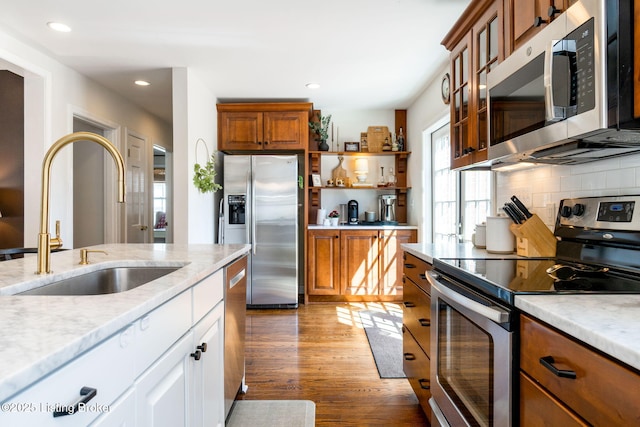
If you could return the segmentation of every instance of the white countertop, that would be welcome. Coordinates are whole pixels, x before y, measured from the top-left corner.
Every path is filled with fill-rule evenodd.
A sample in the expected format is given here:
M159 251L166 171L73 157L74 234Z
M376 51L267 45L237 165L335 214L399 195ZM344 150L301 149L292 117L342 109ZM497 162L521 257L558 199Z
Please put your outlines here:
M515 304L521 311L547 323L585 343L640 371L640 295L613 295L585 294L571 295L549 294L547 295L516 295ZM402 249L430 263L436 258L467 258L472 257L501 258L505 255L494 255L473 247L470 243L454 245L439 245L416 243L418 244L403 244Z
M363 224L355 225L347 225L329 226L309 224L307 228L311 230L326 229L336 229L355 230L362 229L366 230L377 229L416 229L419 227L405 224L391 225L367 225Z
M53 253L51 259L52 275L36 276L36 255L26 255L24 259L0 262L0 402L8 397L102 341L137 319L221 268L249 250L249 245L114 244L96 246L91 248L105 251L109 254L91 253L89 258L92 263L86 266L79 266L79 249ZM101 268L117 266L153 266L158 264L184 267L152 282L122 293L88 296L62 296L10 295L32 288L34 281L39 284L69 276L71 272L88 272Z

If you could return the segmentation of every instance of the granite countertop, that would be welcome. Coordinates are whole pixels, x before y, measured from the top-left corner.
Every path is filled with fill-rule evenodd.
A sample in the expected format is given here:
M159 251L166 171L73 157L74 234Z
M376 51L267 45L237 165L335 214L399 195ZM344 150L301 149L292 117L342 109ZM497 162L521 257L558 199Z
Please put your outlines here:
M36 255L28 255L24 258L0 263L0 340L0 402L94 346L137 319L249 251L249 245L106 244L90 248L105 251L109 254L91 253L89 257L92 264L84 266L79 265L79 249L53 253L51 257L52 275L36 276ZM107 267L120 266L157 266L184 266L176 271L137 288L122 293L88 296L56 296L12 295L26 290L80 272L88 272Z
M582 294L572 295L549 294L545 295L516 295L515 304L518 309L540 320L640 371L640 295L628 295ZM418 243L401 245L404 250L430 263L436 258L480 258L505 257L491 254L470 244L437 245Z

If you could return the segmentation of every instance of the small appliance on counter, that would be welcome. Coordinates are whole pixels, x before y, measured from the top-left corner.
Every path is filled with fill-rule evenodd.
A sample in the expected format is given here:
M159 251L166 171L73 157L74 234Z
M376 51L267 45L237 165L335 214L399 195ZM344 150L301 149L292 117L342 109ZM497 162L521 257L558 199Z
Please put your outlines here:
M350 200L348 203L348 224L358 224L359 222L359 206L357 201L355 200Z
M379 195L380 215L380 221L384 224L396 225L397 224L395 207L397 198L396 194L389 194L385 195Z

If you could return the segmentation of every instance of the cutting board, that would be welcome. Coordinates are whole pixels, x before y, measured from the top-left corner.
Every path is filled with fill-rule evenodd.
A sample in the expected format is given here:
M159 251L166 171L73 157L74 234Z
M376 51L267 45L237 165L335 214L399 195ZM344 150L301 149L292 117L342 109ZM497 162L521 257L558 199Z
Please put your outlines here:
M342 180L342 182L346 184L347 172L342 165L343 165L344 157L340 156L339 158L338 156L339 163L337 167L333 169L332 173L332 177L333 181L337 186L337 180Z

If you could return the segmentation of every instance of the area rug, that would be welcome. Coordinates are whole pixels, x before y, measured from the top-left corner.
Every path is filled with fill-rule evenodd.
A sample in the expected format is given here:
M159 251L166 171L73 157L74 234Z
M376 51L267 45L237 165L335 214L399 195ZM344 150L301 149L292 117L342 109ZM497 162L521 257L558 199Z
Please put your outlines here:
M315 425L315 402L308 400L236 400L226 423L226 427L280 427L284 426L291 427L311 427Z
M402 321L402 310L381 311L371 310L362 310L358 312L370 346L379 374L381 378L406 378L403 369Z

